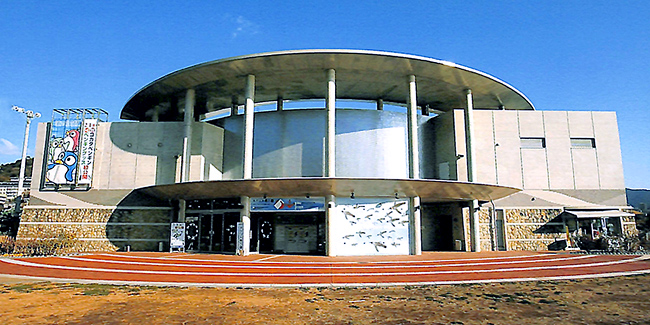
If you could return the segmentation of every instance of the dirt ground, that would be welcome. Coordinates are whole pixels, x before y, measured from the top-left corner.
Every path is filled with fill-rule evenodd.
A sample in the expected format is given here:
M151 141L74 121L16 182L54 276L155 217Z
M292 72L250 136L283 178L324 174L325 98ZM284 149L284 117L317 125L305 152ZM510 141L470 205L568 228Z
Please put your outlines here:
M279 289L143 287L39 282L33 283L6 283L0 286L0 324L126 324L130 323L171 324L558 324L650 324L650 275L610 278L494 284L382 287L358 288L311 288Z

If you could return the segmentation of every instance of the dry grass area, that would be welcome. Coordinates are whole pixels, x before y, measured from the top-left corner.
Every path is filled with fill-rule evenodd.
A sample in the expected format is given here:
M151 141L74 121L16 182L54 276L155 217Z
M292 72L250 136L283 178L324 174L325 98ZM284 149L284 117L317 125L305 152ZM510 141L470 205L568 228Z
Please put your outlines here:
M0 324L189 324L558 324L650 324L650 275L563 281L552 281L494 284L352 288L275 289L143 287L39 282L35 283L8 283L0 286Z

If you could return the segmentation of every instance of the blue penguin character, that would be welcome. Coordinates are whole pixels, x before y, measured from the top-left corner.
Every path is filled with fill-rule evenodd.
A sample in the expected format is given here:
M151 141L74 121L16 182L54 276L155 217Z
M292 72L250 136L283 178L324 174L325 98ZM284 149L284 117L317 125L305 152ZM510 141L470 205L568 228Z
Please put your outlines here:
M48 170L46 174L47 180L56 184L73 183L77 164L77 156L75 153L67 151L59 155L59 159L48 165Z

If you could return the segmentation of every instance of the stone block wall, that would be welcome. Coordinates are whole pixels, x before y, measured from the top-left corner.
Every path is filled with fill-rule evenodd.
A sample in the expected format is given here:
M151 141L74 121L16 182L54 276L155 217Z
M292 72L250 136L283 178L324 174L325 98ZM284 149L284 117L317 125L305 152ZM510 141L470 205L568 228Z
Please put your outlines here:
M536 251L548 249L548 245L557 240L567 239L565 234L562 230L556 233L536 233L543 225L549 225L550 221L563 211L560 209L507 209L505 212L505 230L508 250L527 250Z
M69 253L123 250L128 245L131 250L158 251L159 243L163 241L163 249L168 249L170 222L170 210L166 208L128 209L98 208L51 208L31 208L25 209L22 215L17 237L18 240L28 240L49 239L64 236L73 239L73 245L61 253Z

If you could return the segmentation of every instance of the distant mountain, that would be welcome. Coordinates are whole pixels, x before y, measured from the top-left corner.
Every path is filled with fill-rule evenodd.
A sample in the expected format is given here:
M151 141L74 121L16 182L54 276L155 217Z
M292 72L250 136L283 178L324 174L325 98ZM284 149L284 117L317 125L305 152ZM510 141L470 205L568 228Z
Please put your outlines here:
M9 181L11 178L19 176L21 160L19 159L12 163L8 163L0 165L0 181ZM26 162L25 177L31 177L32 173L32 169L33 157L27 157Z

